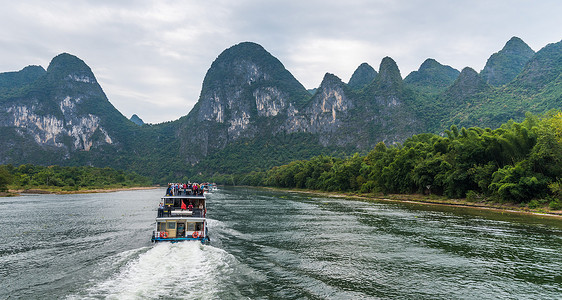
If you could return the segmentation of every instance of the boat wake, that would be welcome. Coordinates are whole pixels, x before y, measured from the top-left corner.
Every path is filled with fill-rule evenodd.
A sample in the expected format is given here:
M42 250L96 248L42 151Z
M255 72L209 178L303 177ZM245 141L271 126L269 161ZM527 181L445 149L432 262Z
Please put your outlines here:
M241 298L244 286L253 272L248 268L238 262L235 257L223 250L209 245L203 245L198 242L182 242L180 243L159 243L151 247L147 247L122 253L110 258L107 262L108 266L101 266L106 270L111 269L113 274L107 279L97 283L76 295L70 296L67 299L101 298L116 299L159 298L199 299Z

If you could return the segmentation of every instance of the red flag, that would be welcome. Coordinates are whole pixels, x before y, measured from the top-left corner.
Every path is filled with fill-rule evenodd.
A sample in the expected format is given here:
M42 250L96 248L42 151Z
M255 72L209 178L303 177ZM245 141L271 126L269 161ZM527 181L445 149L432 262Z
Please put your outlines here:
M187 208L184 202L183 201L182 199L182 203L181 208L182 210L186 210Z

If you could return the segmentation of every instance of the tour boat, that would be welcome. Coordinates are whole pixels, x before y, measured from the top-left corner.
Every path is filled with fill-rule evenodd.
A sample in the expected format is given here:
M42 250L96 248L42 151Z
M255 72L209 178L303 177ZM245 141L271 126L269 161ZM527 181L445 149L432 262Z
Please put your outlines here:
M168 189L165 196L162 198L161 205L158 210L158 214L156 220L156 227L152 237L152 242L161 242L166 241L173 242L195 240L205 243L210 241L206 219L206 198L202 189L198 191L193 191L190 189Z

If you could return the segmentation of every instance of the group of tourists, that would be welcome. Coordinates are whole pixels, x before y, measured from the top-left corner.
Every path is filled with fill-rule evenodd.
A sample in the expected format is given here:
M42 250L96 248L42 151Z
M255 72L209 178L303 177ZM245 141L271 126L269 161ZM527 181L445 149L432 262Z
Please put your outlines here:
M204 206L202 201L196 200L193 203L191 200L186 204L182 199L180 208L183 212L185 210L190 211L197 215L201 216L203 214ZM167 208L162 201L159 205L158 210L158 217L164 217L166 211L166 215L170 217L170 210L171 206L169 206L167 210L165 209Z
M204 184L202 184L187 182L189 183L168 183L168 187L166 192L166 196L192 195L202 195L204 192Z

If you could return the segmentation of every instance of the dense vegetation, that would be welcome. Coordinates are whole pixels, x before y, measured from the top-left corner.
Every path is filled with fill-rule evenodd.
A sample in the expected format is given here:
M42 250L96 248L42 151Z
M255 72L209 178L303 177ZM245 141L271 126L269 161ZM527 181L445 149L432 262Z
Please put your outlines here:
M519 38L513 36L506 44L502 50L492 55L488 60L484 68L480 74L488 84L495 86L500 86L511 82L524 68L527 62L532 58L535 53L526 43Z
M523 121L526 112L540 114L552 109L559 109L562 98L562 41L548 45L536 53L518 38L512 38L503 49L491 57L482 73L466 67L462 73L431 58L403 80L397 64L389 56L382 60L378 73L366 63L359 67L348 84L328 73L318 89L310 94L280 62L262 47L253 43L242 43L223 52L211 66L204 81L200 100L186 117L162 124L137 126L122 115L111 105L89 67L81 60L69 54L62 54L53 59L47 71L38 66L30 66L18 72L0 73L0 141L0 163L49 165L110 167L140 173L159 183L172 182L184 177L206 179L215 174L228 174L222 178L237 183L251 172L263 172L273 167L326 154L339 163L341 158L358 151L361 159L380 141L385 141L384 149L387 156L400 155L415 142L428 147L432 139L446 144L447 151L427 150L437 162L444 160L455 170L462 167L454 162L461 149L455 145L471 138L458 138L422 134L409 139L400 146L386 146L423 132L439 134L454 124L459 128L475 126L497 128L508 120ZM288 118L297 112L290 108L268 116L258 113L256 98L258 94L269 99L271 105L278 106L277 101L284 100L299 111L297 119ZM395 192L366 174L361 174L364 180L356 190ZM480 139L502 136L501 131L513 125L505 124L503 129L491 130L472 128L464 130ZM452 196L468 193L445 188L452 183L431 182L431 192ZM487 197L489 191L478 186L467 190ZM65 127L61 132L42 126L43 122ZM246 129L229 129L240 122L243 115ZM63 109L61 99L72 99L73 105ZM507 166L503 162L488 170L494 173ZM54 135L53 140L38 142L37 137ZM14 114L14 107L25 107L27 113ZM28 121L14 125L14 115ZM81 120L99 120L86 127ZM96 130L90 135L80 136L81 131ZM296 134L286 129L301 128ZM264 90L278 91L269 95ZM222 122L216 121L220 111ZM86 152L82 145L91 145ZM85 126L78 131L73 126ZM480 159L475 165L482 167ZM106 142L106 134L112 139Z
M19 166L5 165L0 166L0 192L5 192L8 186L14 189L22 189L37 188L53 190L57 190L74 191L82 189L148 186L152 184L151 180L146 177L133 173L125 172L108 168L98 168L86 166L79 167L43 166L27 164Z
M324 147L315 141L313 136L301 133L296 133L292 134L281 134L277 135L273 138L255 139L243 139L209 155L191 169L188 169L190 174L198 174L197 170L204 170L203 174L211 174L215 173L228 174L247 174L253 171L264 171L276 166L282 165L295 160L312 158L320 153L325 154L342 157L347 156L343 153L350 153L351 149L346 149L347 152L336 147Z
M449 66L445 66L433 59L428 59L423 62L418 71L413 71L404 79L404 83L415 89L423 91L424 93L432 95L441 93L451 86L458 77L460 73L459 71Z
M7 190L7 185L11 183L12 181L12 176L4 166L0 166L0 192L6 192Z
M553 112L541 117L528 114L525 120L520 123L511 121L494 130L475 127L458 129L455 125L443 136L432 134L419 134L408 139L401 145L387 147L384 143L380 143L365 156L357 154L345 159L323 156L318 156L308 160L295 161L283 166L273 168L265 172L254 172L246 176L217 178L217 180L232 181L242 184L335 191L371 193L397 193L404 194L419 193L443 195L452 198L466 197L471 200L486 200L521 203L534 207L549 203L551 209L560 209L562 193L562 112Z

